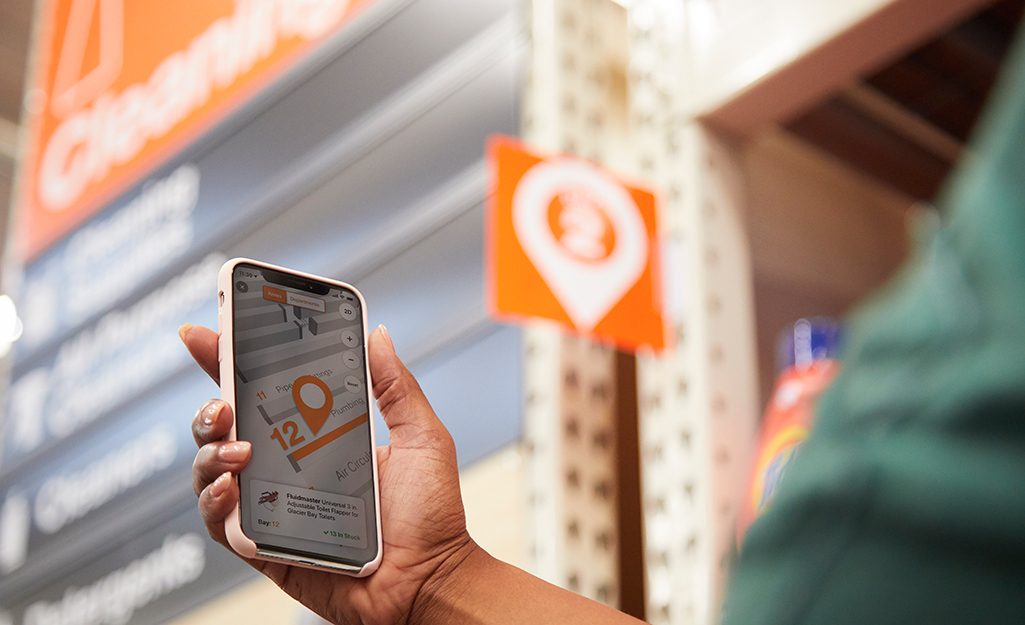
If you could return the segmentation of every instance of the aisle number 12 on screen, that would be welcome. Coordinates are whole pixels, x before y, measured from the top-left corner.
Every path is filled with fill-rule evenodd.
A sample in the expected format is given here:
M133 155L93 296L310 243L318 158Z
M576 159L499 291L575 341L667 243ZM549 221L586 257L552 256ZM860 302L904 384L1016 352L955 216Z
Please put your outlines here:
M506 321L532 317L554 320L578 332L608 340L627 350L645 346L658 350L665 348L665 329L658 283L658 244L655 196L650 191L622 181L590 161L571 156L543 157L514 139L497 135L489 140L488 155L493 184L486 229L488 301L493 316Z

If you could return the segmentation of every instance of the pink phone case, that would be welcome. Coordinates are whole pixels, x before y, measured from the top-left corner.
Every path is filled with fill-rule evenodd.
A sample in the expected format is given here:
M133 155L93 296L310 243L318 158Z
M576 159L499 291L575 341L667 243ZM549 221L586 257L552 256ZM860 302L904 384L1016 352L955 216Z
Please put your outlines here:
M367 335L367 322L365 301L357 289L345 283L245 258L234 258L223 264L218 275L218 327L219 337L218 348L221 398L229 404L235 413L234 356L232 346L233 321L232 316L233 274L236 264L245 263L327 283L350 290L356 295L360 302L364 333L363 342L365 351ZM383 549L381 522L378 468L376 452L371 454L375 501L375 519L377 530L377 553L376 558L360 567L313 558L259 550L256 543L243 533L240 520L240 503L233 509L225 520L225 529L228 542L237 553L244 557L285 563L300 567L333 571L357 577L368 576L377 569L381 561ZM368 358L364 358L365 374L369 384L371 379ZM373 417L369 422L371 441L376 440ZM235 424L225 440L237 440ZM237 474L234 478L238 482Z

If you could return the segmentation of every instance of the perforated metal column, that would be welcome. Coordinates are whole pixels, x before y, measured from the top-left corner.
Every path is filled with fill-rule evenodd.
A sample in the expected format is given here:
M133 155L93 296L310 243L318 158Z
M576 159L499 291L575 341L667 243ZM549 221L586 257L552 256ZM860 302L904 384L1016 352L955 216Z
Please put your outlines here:
M525 331L525 434L528 448L531 558L533 571L552 582L610 605L618 605L617 537L614 414L616 397L614 352L609 348L564 333L553 326L535 325ZM625 151L625 11L608 0L536 0L532 4L532 52L524 108L524 137L534 145L555 152L567 152L608 164ZM621 112L616 120L616 102Z
M524 137L547 149L576 153L649 180L661 192L667 279L675 348L663 355L642 357L637 368L640 405L648 618L655 623L710 623L715 619L722 590L723 563L732 546L732 519L756 421L757 407L750 264L743 226L743 186L729 143L682 113L689 61L684 5L674 1L639 0L631 6L627 25L621 8L608 0L535 0L532 6L532 57L524 111ZM552 581L613 605L617 604L615 443L613 436L615 391L612 352L540 325L525 333L526 435L530 458L531 539L535 572Z
M663 194L663 218L670 300L675 302L675 348L661 357L641 357L638 366L648 601L647 618L653 623L715 623L723 586L723 566L732 548L734 516L757 416L757 401L751 271L743 220L744 198L742 183L728 142L682 113L681 104L687 87L688 35L684 3L665 0L638 0L629 11L630 68L629 79L631 128L637 172L654 181Z

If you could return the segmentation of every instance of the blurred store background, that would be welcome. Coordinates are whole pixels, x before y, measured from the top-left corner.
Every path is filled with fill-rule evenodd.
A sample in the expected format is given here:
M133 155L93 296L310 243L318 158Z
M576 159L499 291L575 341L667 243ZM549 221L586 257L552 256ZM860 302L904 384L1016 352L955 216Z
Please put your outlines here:
M261 21L270 0L165 3L143 0L0 0L0 241L5 241L1 290L15 301L24 330L3 363L0 441L0 625L313 622L314 618L207 539L197 516L189 475L194 450L188 425L196 406L218 390L188 359L175 331L182 322L216 325L214 275L223 259L243 255L352 282L366 295L371 325L384 323L457 442L471 533L489 551L551 581L655 623L712 624L716 617L735 536L733 527L761 416L776 376L776 338L799 318L840 317L892 276L919 232L938 220L930 204L964 148L1025 8L1025 0L459 0L304 0L294 21L238 52L174 105L145 117L131 98L172 79L197 80L195 59ZM663 353L626 353L547 324L505 325L488 316L484 232L489 183L485 144L493 134L515 135L543 152L577 154L652 189L660 199L664 300L671 347ZM146 61L131 55L137 45L152 46ZM131 24L168 24L133 32Z
M0 203L5 218L0 219L0 227L6 241L8 208L13 187L13 178L17 155L18 131L22 117L22 109L27 61L31 31L34 2L27 0L5 0L0 7L0 162Z

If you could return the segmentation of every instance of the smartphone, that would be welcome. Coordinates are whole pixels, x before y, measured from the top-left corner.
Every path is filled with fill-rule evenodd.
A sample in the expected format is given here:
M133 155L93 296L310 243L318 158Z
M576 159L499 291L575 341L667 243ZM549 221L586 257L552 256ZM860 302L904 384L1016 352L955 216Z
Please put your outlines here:
M235 424L228 439L250 441L253 451L249 465L237 477L240 493L238 506L225 521L228 542L241 556L364 576L378 568L382 554L378 472L371 405L365 301L359 292L348 284L247 259L232 259L223 265L218 276L221 396L234 408Z

